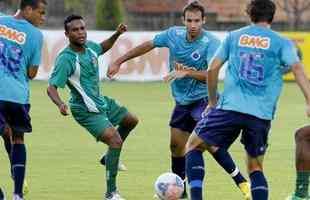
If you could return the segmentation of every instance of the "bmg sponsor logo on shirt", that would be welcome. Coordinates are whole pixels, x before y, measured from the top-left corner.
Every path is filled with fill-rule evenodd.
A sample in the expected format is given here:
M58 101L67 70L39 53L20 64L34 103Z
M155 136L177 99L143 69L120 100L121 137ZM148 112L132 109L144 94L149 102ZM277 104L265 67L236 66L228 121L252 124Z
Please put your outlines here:
M239 42L239 46L244 47L254 48L263 49L269 49L270 47L270 38L266 37L255 36L244 34L240 36Z
M25 43L26 39L26 34L23 32L19 32L19 31L8 27L4 25L0 25L0 37L17 43L21 45L23 45Z

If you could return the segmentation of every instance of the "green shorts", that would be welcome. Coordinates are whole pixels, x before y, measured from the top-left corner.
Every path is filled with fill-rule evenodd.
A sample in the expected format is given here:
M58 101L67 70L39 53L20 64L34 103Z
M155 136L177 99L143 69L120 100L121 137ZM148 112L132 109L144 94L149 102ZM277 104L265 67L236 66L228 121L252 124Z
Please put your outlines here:
M104 130L110 127L119 125L124 118L128 113L128 111L125 107L118 104L114 99L107 97L105 97L105 98L107 102L107 107L106 111L97 113L89 112L88 112L86 108L73 106L70 106L71 112L75 120L98 140L100 139Z

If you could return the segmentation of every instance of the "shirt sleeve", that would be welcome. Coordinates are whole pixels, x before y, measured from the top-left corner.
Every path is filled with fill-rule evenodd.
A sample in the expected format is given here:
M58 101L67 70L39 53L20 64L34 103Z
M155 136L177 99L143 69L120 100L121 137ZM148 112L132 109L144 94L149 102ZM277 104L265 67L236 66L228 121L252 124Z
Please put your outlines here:
M168 34L169 30L166 30L156 35L155 36L153 40L153 45L156 47L168 47Z
M300 62L300 60L298 56L296 47L292 41L290 40L286 40L286 42L284 42L282 47L281 50L281 62L285 65L292 66L292 65Z
M30 61L28 66L39 66L41 62L41 55L43 43L43 35L40 31L35 38L33 38L32 44L33 48L33 52L30 58Z
M214 57L221 60L223 62L227 61L229 56L231 35L229 32L228 34L217 50Z
M95 51L98 56L102 54L103 52L102 46L99 44L92 41L88 41L87 44L88 47L94 51Z
M214 39L210 41L208 45L209 45L207 51L207 63L210 64L211 62L211 61L215 55L215 54L221 43L219 39L215 38Z
M49 84L57 87L64 88L67 82L69 77L73 74L74 69L74 65L73 61L69 61L71 60L67 58L62 55L56 59L55 66L50 78L49 79Z

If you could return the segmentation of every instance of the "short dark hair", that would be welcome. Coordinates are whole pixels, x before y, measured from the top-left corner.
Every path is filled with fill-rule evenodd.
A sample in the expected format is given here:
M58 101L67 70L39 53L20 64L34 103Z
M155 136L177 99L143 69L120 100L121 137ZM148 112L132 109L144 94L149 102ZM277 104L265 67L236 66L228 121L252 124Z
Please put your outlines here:
M45 4L46 5L47 5L47 1L45 0L21 0L20 3L20 8L22 11L25 7L29 6L35 9L36 8L37 8L40 2Z
M251 21L255 23L262 22L268 22L270 25L272 22L275 14L276 8L276 7L275 3L271 0L252 0L248 5L246 9L247 14L248 14L251 19Z
M205 9L203 5L197 0L193 0L195 1L189 1L189 2L183 9L183 17L185 17L185 13L188 11L200 11L203 19L205 15Z
M83 17L79 15L73 14L68 16L67 16L64 21L64 28L67 33L68 30L68 24L74 20L83 20Z

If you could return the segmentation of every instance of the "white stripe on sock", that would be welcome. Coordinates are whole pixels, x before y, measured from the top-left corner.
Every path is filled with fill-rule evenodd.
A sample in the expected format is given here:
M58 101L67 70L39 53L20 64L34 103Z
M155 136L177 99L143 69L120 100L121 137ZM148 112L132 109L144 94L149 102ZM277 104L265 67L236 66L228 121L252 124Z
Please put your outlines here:
M234 177L240 173L238 172L240 172L238 168L236 166L236 169L230 174L232 178L233 177Z

